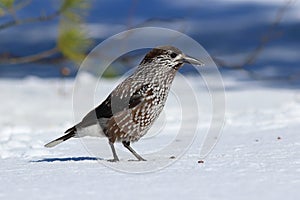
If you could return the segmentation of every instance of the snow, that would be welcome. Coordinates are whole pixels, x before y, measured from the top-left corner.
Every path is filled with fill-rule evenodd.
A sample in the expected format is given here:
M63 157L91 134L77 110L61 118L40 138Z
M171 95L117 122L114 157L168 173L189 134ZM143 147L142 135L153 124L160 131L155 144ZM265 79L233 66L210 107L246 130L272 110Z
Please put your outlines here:
M97 138L72 139L52 149L43 148L44 144L59 136L74 123L72 103L73 79L42 79L31 77L20 80L0 79L1 100L0 111L0 199L166 199L237 199L241 200L260 199L297 199L300 194L300 139L299 135L300 113L300 102L299 87L291 87L290 83L275 81L256 81L248 79L238 80L232 76L223 75L226 92L226 116L224 128L216 146L208 156L203 159L204 163L198 163L200 150L205 134L210 124L211 110L209 95L200 77L185 77L196 91L199 114L191 112L196 108L190 108L191 116L181 116L180 106L176 94L185 97L189 95L183 84L184 79L177 76L164 113L149 135L132 146L149 161L145 162L127 161L133 157L123 149L121 145L117 145L117 150L121 159L119 163L109 163L104 159L111 158L111 153L106 140ZM181 139L187 138L185 146L178 145L178 149L163 151L174 139L182 123L188 123L186 134ZM102 88L104 95L96 94L96 101L101 101L115 85L118 80L103 80ZM194 125L187 122L196 116L200 118L195 137L187 129ZM132 172L143 169L156 169L151 172L137 173ZM175 159L169 158L175 155Z

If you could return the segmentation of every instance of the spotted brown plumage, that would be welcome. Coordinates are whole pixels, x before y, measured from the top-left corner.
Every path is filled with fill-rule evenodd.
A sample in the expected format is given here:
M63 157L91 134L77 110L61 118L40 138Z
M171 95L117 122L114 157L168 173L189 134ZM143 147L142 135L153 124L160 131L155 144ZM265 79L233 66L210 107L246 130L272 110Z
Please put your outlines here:
M137 141L147 133L151 126L158 117L164 106L172 83L177 71L185 63L190 63L196 65L205 65L201 61L185 55L177 48L170 46L161 46L155 48L148 52L137 68L134 73L117 86L101 104L86 115L79 123L65 131L65 135L45 145L47 147L52 147L70 138L87 136L83 130L91 126L96 126L100 129L95 133L87 135L94 136L103 136L107 137L113 154L113 159L109 161L119 161L114 145L115 142L120 142L139 160L144 160L130 145L131 142Z

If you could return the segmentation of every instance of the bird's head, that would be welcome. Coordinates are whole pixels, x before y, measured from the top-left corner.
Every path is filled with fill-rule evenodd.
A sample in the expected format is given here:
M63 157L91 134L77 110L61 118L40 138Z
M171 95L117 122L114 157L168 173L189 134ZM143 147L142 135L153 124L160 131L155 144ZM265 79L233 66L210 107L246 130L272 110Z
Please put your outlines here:
M181 51L177 48L172 46L160 46L155 48L154 48L149 52L146 55L142 61L141 64L154 63L152 64L163 66L168 68L177 70L181 67L186 63L199 66L204 66L204 62L195 58L186 55Z

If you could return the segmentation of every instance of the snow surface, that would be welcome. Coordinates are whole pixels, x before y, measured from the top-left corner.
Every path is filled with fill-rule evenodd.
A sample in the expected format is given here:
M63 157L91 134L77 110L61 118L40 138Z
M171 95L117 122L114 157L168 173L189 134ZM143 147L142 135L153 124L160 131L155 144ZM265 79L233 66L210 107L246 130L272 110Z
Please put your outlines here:
M295 87L291 90L289 83L279 82L264 82L249 80L238 81L234 78L224 76L224 82L226 89L226 119L221 138L213 151L204 159L204 163L198 163L200 147L207 129L210 123L209 114L210 110L207 92L199 77L187 77L188 80L201 98L197 100L200 105L200 122L195 139L186 153L180 158L175 157L174 163L157 171L137 174L118 171L106 166L106 159L112 157L106 140L89 138L85 140L77 139L72 139L52 149L42 147L45 143L61 135L66 128L73 124L72 92L74 80L28 78L22 80L0 79L1 98L0 113L0 199L150 199L254 199L300 199L300 138L299 134L300 114L300 97L299 88ZM171 94L165 111L160 119L167 123L157 123L155 129L163 125L163 131L149 136L132 146L149 160L145 162L131 162L127 160L133 157L118 144L117 149L122 162L111 164L117 168L121 166L130 170L139 167L156 167L164 162L169 162L173 152L161 154L154 151L164 147L174 138L172 133L178 128L181 118L195 116L180 116L175 96ZM184 96L186 91L182 86L183 78L177 78L173 86L172 90ZM115 85L118 80L106 80L102 85L107 94ZM98 151L96 156L90 150L88 146L98 145L103 153ZM152 154L146 154L153 150Z

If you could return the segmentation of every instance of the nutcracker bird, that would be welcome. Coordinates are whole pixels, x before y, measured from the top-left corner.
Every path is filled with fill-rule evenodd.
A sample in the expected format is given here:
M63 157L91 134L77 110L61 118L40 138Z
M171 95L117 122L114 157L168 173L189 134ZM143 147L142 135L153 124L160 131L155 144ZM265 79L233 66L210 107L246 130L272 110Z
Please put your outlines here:
M135 142L145 135L159 115L163 109L172 83L177 71L186 63L201 66L205 64L201 61L186 55L178 49L172 46L159 46L149 51L136 69L135 72L118 85L100 105L86 115L79 123L65 131L65 135L45 145L45 147L53 147L73 137L76 138L86 136L102 136L107 137L112 151L113 157L112 162L119 161L114 145L115 142L120 142L141 162L146 160L141 156L130 146L131 142ZM93 126L98 126L97 132L86 134L84 129Z

